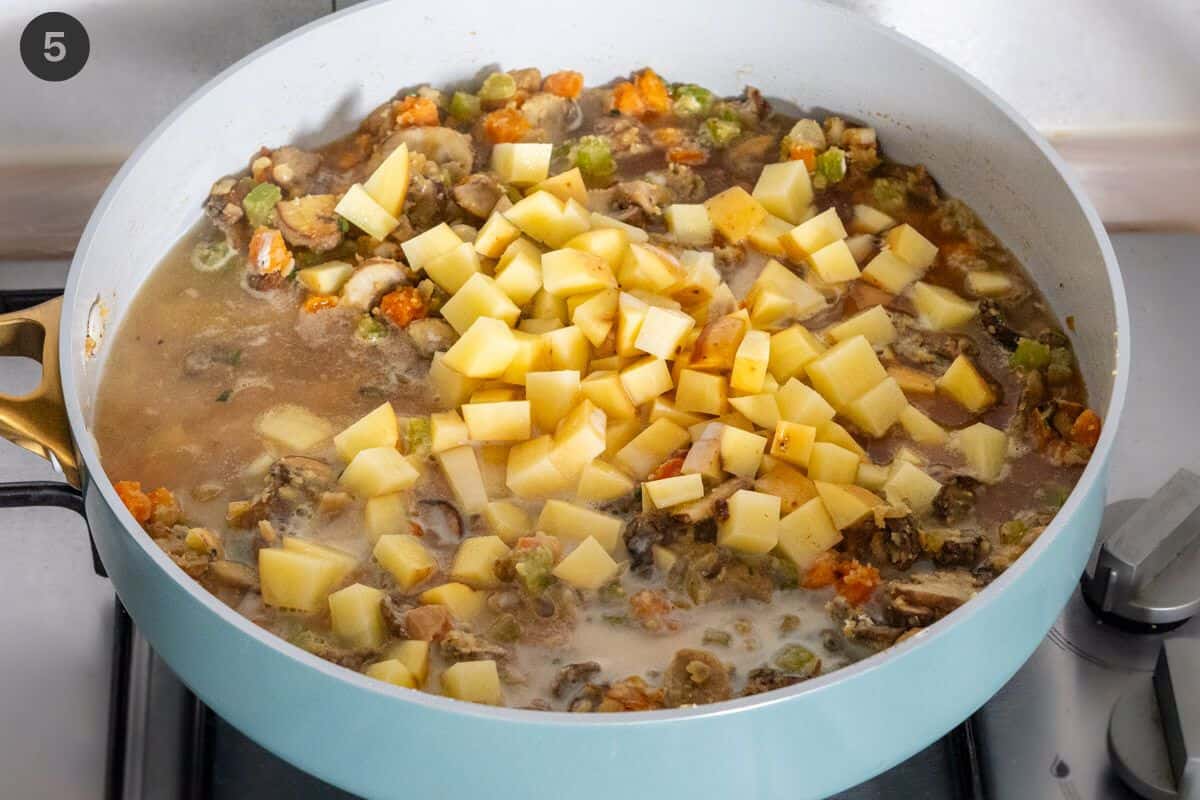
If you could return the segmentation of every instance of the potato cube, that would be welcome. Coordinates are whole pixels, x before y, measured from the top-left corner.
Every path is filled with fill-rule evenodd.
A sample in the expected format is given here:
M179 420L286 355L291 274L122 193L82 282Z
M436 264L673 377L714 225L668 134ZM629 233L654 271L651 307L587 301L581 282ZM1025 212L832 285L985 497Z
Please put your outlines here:
M386 627L381 608L384 592L377 588L356 583L329 595L328 602L332 629L335 635L352 649L374 649L380 647L387 637Z
M808 461L808 476L813 480L819 482L850 484L854 482L860 461L858 454L834 444L820 441L813 443Z
M508 402L521 399L521 391L519 387L509 386L486 385L473 392L468 402L479 404L503 402Z
M965 408L973 413L979 413L996 403L996 395L990 385L978 371L967 356L960 354L942 376L936 380L937 387Z
M702 475L696 474L682 474L677 476L647 482L643 484L643 491L647 493L655 508L662 509L703 498L705 492Z
M619 573L619 567L606 550L594 537L588 536L553 569L552 574L559 579L576 588L595 590L610 582Z
M665 207L664 216L668 231L672 233L680 244L690 246L703 246L712 243L713 229L707 208L701 204L676 204Z
M479 448L478 453L480 468L485 490L489 498L496 497L503 497L509 494L506 484L507 464L510 446L506 444L486 444Z
M657 293L665 293L680 283L685 278L685 272L682 266L671 253L652 245L640 243L632 243L626 252L618 274L620 285L627 290L641 289Z
M769 430L774 429L779 422L780 416L779 406L774 393L765 392L763 393L731 398L729 400L730 405L753 423L756 427Z
M512 244L520 239L520 230L510 222L499 211L493 211L480 229L473 243L473 247L478 254L487 258L499 259Z
M361 184L356 183L352 185L338 201L334 209L336 213L377 240L383 240L399 225L399 221L370 196Z
M591 344L598 348L602 346L613 328L617 313L619 294L614 288L595 292L590 295L579 295L572 298L582 300L575 307L571 315L571 321L584 335Z
M727 472L743 478L753 478L757 473L762 461L762 457L769 443L766 437L726 424L720 431L720 451L722 468Z
M620 518L557 499L551 499L545 503L536 523L536 529L566 541L580 541L586 538L593 538L609 552L613 551L619 543L623 522Z
M517 239L504 252L503 256L495 268L495 284L516 306L525 306L538 295L542 287L541 254L535 245L525 239ZM557 319L558 315L557 312L548 315Z
M575 370L581 373L586 370L591 351L590 345L587 338L579 328L572 325L542 334L543 338L549 342L551 354L551 365L554 370Z
M866 452L846 429L832 420L818 426L817 441L831 443L857 454L860 458L865 460L867 456Z
M329 438L334 431L329 422L300 406L284 404L272 408L260 415L255 422L255 431L261 437L294 452L306 451Z
M877 242L876 237L868 234L859 234L848 237L845 241L846 245L857 264L861 264L867 261L877 250Z
M452 665L444 670L441 676L441 687L446 696L459 700L496 706L503 704L503 693L495 660L481 660L479 661L463 661Z
M630 242L645 242L649 240L649 235L644 229L596 212L592 212L589 217L591 227L601 229L616 229L625 233L628 237Z
M381 536L376 543L372 554L374 559L381 567L389 572L402 590L407 591L429 578L437 569L437 562L425 547L420 538L409 534L390 534Z
M385 211L393 217L397 217L402 213L410 181L410 164L408 146L402 142L384 159L363 184L363 189Z
M934 377L924 372L902 365L893 365L886 368L888 375L896 380L900 387L906 394L911 393L927 395L932 395L937 391Z
M484 610L486 598L484 593L473 589L460 582L448 582L424 591L418 597L418 601L424 605L442 605L446 607L454 618L461 621L469 621L475 617Z
M776 392L775 396L781 419L789 422L806 424L818 428L833 418L836 414L835 410L818 392L792 377Z
M741 552L759 554L768 552L777 545L780 519L780 498L743 488L734 493L728 500L728 515L718 523L717 541L719 545Z
M671 360L676 357L685 337L695 324L695 320L683 312L654 306L648 309L635 341L635 347L639 350L661 359Z
M790 307L786 311L788 316L801 319L809 317L825 309L827 304L823 295L811 286L800 276L778 261L771 258L760 272L746 297L747 303L756 308L761 295L772 294L789 303ZM773 316L766 310L760 308L756 313L761 317ZM752 319L756 316L752 310Z
M1001 297L1010 293L1014 287L1014 283L1011 277L1006 273L998 271L973 271L966 274L965 285L967 290L975 296L986 297Z
M553 362L550 342L539 334L516 330L513 335L518 346L517 350L501 378L504 382L518 386L525 386L527 373L548 370ZM513 390L517 396L519 400L519 390Z
M419 473L405 456L393 447L375 447L361 450L356 454L339 478L341 484L356 495L367 498L399 491L410 488L420 477Z
M405 493L392 493L371 498L366 501L364 511L364 523L368 541L375 542L383 535L404 533L410 530L410 523L407 511L407 497Z
M506 485L516 496L528 499L542 498L564 491L569 485L569 481L554 464L551 457L554 447L553 436L545 435L515 445L509 451L506 476Z
M471 242L463 242L450 250L428 261L425 266L426 273L439 287L449 293L458 292L470 277L481 271L479 256Z
M336 561L300 552L292 552L276 548L261 548L258 554L258 564L262 598L265 605L309 613L318 611L324 607L329 592L348 572L344 565Z
M814 482L798 470L784 462L772 459L774 463L755 480L754 487L756 491L779 497L781 501L781 513L789 514L817 496Z
M460 507L468 513L481 513L487 504L488 499L477 457L474 449L469 446L461 446L436 454L436 458L441 466L447 480Z
M781 237L780 242L790 258L795 261L804 261L819 250L833 243L844 239L847 234L835 208L831 208L797 225Z
M896 450L893 456L893 466L896 467L903 463L910 463L919 466L923 465L927 463L926 459L920 454L908 447L902 446Z
M958 446L962 451L967 462L973 469L980 480L990 482L998 479L1003 470L1008 451L1008 437L1004 432L983 423L977 423L958 432L956 438Z
M354 267L346 262L334 260L316 266L299 270L296 274L298 282L312 293L320 295L332 295L338 293L345 282L354 273Z
M764 331L750 330L744 336L735 355L734 365L729 380L730 388L747 393L757 393L762 391L769 360L770 335Z
M550 459L568 481L576 481L586 464L604 452L606 444L606 417L603 411L587 398L583 398L567 415L558 426L554 435L554 447Z
M776 258L786 258L786 252L780 241L781 237L793 228L793 223L769 214L760 224L749 233L747 240L751 247L766 255Z
M345 429L334 437L334 446L340 458L348 463L361 450L373 447L395 447L398 439L398 425L394 411L390 403L385 402Z
M885 240L888 247L897 257L923 271L932 265L937 255L937 248L927 239L909 224L901 224L888 231Z
M695 442L688 451L681 469L682 474L694 474L713 483L719 482L724 476L724 472L721 466L720 449L720 437L704 439ZM714 426L719 430L724 427L718 424Z
M575 404L581 396L580 379L580 371L571 369L561 370L528 372L525 377L526 396L530 404L532 421L541 431L553 431L566 414Z
M778 550L796 565L798 570L804 572L811 568L819 556L840 542L842 537L820 498L813 497L779 521Z
M460 245L463 241L446 223L442 223L402 243L401 248L410 267L416 271L423 270L428 262Z
M513 545L520 537L532 534L532 520L522 507L510 500L497 500L488 503L483 512L484 519L492 533L499 537L504 544Z
M518 186L528 186L546 180L549 173L549 168L553 147L550 143L523 143L499 143L493 146L491 165L502 182Z
M814 388L836 409L841 409L886 378L886 373L868 340L862 336L856 336L837 344L806 365L805 370Z
M625 496L634 490L635 482L621 470L603 461L593 460L582 469L576 492L577 499L586 502L603 502Z
M565 244L564 248L579 250L602 258L615 274L624 262L630 243L629 237L624 231L612 228L597 228L577 235Z
M395 685L413 689L419 688L420 683L405 664L397 659L388 659L369 664L364 673L369 677Z
M879 252L867 265L862 271L863 280L893 294L897 294L904 290L907 286L920 278L924 271L901 259L889 250L885 249Z
M894 342L898 335L890 315L883 306L877 304L845 320L829 329L829 335L837 342L844 341L855 336L862 335L876 348L882 348Z
M609 420L606 431L606 456L613 457L638 434L642 431L645 425L641 417L636 417L620 420Z
M679 263L685 274L680 283L671 288L672 298L680 303L682 307L699 320L708 320L707 310L717 288L722 282L721 276L715 266L715 258L712 252L704 251L686 250L680 254ZM698 316L703 308L703 316Z
M857 203L853 208L853 216L849 227L850 233L861 234L878 234L896 225L896 221L888 215L870 206Z
M824 343L814 334L802 325L793 325L788 328L773 334L771 338L769 369L774 378L781 383L786 383L788 379L803 374L804 367L828 349Z
M797 160L764 165L751 195L770 213L784 219L794 225L798 224L804 219L813 198L813 192L811 182L807 168L803 161Z
M529 236L552 247L559 247L572 237L588 229L591 225L585 220L581 226L577 220L566 218L564 201L546 191L537 191L519 201L503 213L505 217Z
M396 661L404 665L414 679L417 686L423 684L428 675L429 667L430 643L422 640L404 640L391 645L385 650L384 654L387 659Z
M678 556L666 547L659 545L652 545L651 550L655 568L664 575L670 573L675 564L678 560Z
M526 318L520 320L517 325L517 330L541 336L541 335L564 327L562 323L555 319L546 319Z
M884 495L890 504L895 505L902 503L907 505L914 512L919 515L927 513L932 507L933 501L941 489L941 484L918 467L908 462L902 462L883 486Z
M325 560L335 564L338 568L339 580L359 565L359 558L341 549L294 536L283 537L283 550Z
M932 330L948 330L960 327L975 317L978 312L978 304L965 300L948 288L917 281L909 291L910 297L923 325Z
M460 334L464 334L478 318L485 317L503 321L509 327L513 327L520 315L520 309L496 283L494 279L482 273L473 273L463 285L441 308L441 313L448 323Z
M716 319L706 324L700 331L693 347L688 366L697 370L728 370L733 368L735 358L739 347L748 327L747 318L742 314L731 314Z
M542 280L545 290L558 297L568 297L574 295L591 293L617 286L617 281L609 264L600 256L578 249L564 248L544 253L541 258Z
M679 410L718 415L724 413L726 403L727 385L724 377L684 368L680 373L678 384L675 394L675 406Z
M817 428L810 425L785 421L780 421L776 427L771 446L770 454L787 462L802 467L806 467L816 440Z
M863 461L859 466L856 482L857 485L874 492L882 491L884 485L891 475L891 470L887 467Z
M861 273L853 254L845 240L839 240L825 246L809 256L808 261L819 278L826 283L837 283L849 281L859 278Z
M455 553L450 572L450 578L477 589L497 588L501 583L495 572L496 563L509 553L509 548L498 535L474 536L462 541Z
M503 374L515 356L519 346L511 328L501 320L481 316L475 320L462 336L443 355L444 365L469 378L496 378Z
M894 378L889 377L846 406L845 416L867 434L880 439L900 418L901 413L908 405L907 399Z
M621 370L619 374L624 389L634 405L641 405L671 390L674 387L667 362L659 358L647 357Z
M471 439L478 442L524 441L531 437L531 413L529 400L521 401L478 403L470 403L462 406L462 414Z
M456 411L436 412L430 416L430 449L434 454L469 443L471 437L466 424Z
M874 508L883 504L883 500L869 491L859 486L830 483L817 480L815 483L819 496L836 528L843 531L856 524L871 514Z
M454 408L464 402L479 388L481 380L467 377L445 364L445 353L439 352L432 357L429 372L429 383L439 408Z
M582 394L603 411L609 420L620 420L634 418L637 414L637 410L626 392L618 372L609 370L591 372L581 383L580 388Z
M714 228L730 243L740 243L767 217L768 211L749 193L739 186L734 186L704 201Z
M666 419L659 419L648 426L616 453L615 463L637 479L642 480L656 467L662 463L675 450L686 444L690 438L686 430Z
M948 434L943 428L914 406L909 405L901 413L899 421L911 439L917 443L938 445L945 444L948 439Z

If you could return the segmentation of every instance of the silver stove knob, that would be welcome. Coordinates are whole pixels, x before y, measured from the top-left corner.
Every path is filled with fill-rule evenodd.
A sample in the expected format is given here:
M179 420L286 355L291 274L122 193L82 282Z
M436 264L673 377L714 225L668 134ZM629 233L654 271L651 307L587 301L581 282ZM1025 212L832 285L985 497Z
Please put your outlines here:
M1117 523L1103 526L1096 550L1082 579L1082 593L1089 606L1106 621L1124 627L1154 631L1167 629L1181 624L1200 611L1200 477L1187 470L1180 470L1152 497L1144 501L1125 501L1112 510L1126 512L1116 516Z

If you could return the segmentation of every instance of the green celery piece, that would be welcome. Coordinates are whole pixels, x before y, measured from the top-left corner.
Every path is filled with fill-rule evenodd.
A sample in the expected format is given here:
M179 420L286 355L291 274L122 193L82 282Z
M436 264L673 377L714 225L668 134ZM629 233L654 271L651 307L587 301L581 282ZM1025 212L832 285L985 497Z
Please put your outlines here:
M830 147L816 157L816 172L825 178L828 183L837 183L845 177L846 171L846 161L844 151L837 147Z
M813 652L807 648L797 644L787 644L774 654L771 662L779 669L788 673L800 675L810 675L820 663Z
M999 530L1001 541L1005 544L1018 544L1024 536L1028 530L1026 523L1018 519L1014 519L1001 524Z
M407 420L405 435L405 453L409 455L425 456L429 454L431 446L431 421L429 417L412 417Z
M608 140L602 136L591 135L581 137L573 150L573 160L575 164L585 176L596 178L603 178L611 175L615 172L616 168Z
M1011 368L1029 371L1035 371L1047 367L1051 360L1051 349L1048 345L1023 337L1019 339L1017 347L1010 356L1009 361Z
M713 104L714 97L712 92L694 84L678 84L673 91L673 112L679 116L697 116L707 113Z
M448 111L451 116L460 121L471 121L481 114L481 101L478 96L456 90L451 99Z
M549 547L542 543L534 547L524 550L516 554L515 570L519 579L527 592L533 596L540 596L554 581L552 574L554 563L554 557Z
M506 73L496 72L487 76L477 94L482 101L495 102L506 100L515 95L516 91L515 79Z
M242 205L249 223L253 227L257 227L270 224L274 216L275 206L282 198L282 192L278 186L265 182L258 184L246 194L242 201Z
M712 117L704 121L700 129L701 138L715 147L725 147L740 135L742 131L741 126L738 122L717 117Z
M191 263L194 269L201 272L212 272L221 271L232 259L236 254L224 238L214 241L203 241L196 244L193 249L191 256Z
M1053 385L1061 385L1069 382L1074 373L1074 358L1070 349L1065 347L1055 347L1050 350L1046 375L1049 383Z
M368 342L374 342L379 340L386 336L387 332L385 325L378 320L368 315L364 315L359 321L356 327L356 335L361 339Z
M876 204L881 210L890 213L897 213L905 210L907 203L907 189L903 181L895 178L876 178L872 186L872 194Z

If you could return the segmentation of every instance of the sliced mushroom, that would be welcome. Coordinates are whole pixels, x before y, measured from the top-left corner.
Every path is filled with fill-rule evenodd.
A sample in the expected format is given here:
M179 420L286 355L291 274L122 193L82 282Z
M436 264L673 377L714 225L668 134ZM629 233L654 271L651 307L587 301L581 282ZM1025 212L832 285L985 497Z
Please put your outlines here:
M423 357L430 358L436 353L447 350L457 338L457 334L451 326L442 319L431 317L413 321L406 329L413 341L418 351Z
M334 210L337 203L337 196L329 194L309 195L291 200L279 202L276 206L278 226L286 241L293 246L306 247L318 252L325 252L337 246L342 241L342 233L337 215Z
M405 282L409 273L396 261L389 259L369 259L347 281L342 289L339 305L366 310L374 306L381 296L392 288Z
M402 143L406 143L411 153L419 153L431 160L451 169L457 178L471 173L474 160L474 150L471 137L447 127L412 127L402 129L391 135L382 147L380 152L385 155Z

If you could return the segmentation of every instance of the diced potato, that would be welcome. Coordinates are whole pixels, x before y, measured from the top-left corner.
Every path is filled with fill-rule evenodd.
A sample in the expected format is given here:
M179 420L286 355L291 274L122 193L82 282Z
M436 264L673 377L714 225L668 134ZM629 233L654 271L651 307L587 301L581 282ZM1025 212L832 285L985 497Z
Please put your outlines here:
M423 684L428 675L429 667L430 643L422 640L405 640L393 644L385 650L385 655L388 659L397 661L406 667L416 682L417 686Z
M513 446L509 452L506 477L506 485L516 496L529 499L542 498L562 492L569 486L569 481L554 464L551 457L554 447L553 437L547 434Z
M551 343L540 335L517 330L512 333L518 346L517 350L501 378L504 382L518 386L525 385L528 373L548 370L552 363Z
M761 330L775 330L786 324L797 316L793 313L795 305L791 299L775 290L767 289L755 293L750 312L751 323L754 328Z
M517 238L505 251L495 269L495 284L515 305L524 306L539 295L542 286L541 257L540 250L528 240ZM558 319L557 308L555 313L548 315Z
M607 371L619 371L626 362L619 356L614 355L603 358L595 358L590 361L588 367L588 372Z
M964 299L950 289L918 281L909 291L911 299L918 313L922 324L932 330L948 330L960 327L970 321L978 312L978 305Z
M508 444L487 444L480 447L478 453L481 473L483 478L485 490L489 498L503 497L509 494L506 484L507 464L510 447Z
M861 264L867 261L877 249L877 242L875 236L868 234L860 234L849 236L845 241L846 245L857 264Z
M484 519L492 533L499 537L501 541L508 545L513 545L520 537L532 534L532 520L522 507L510 500L496 500L488 503L483 512Z
M516 354L519 347L511 329L505 322L488 317L479 317L444 354L443 361L446 366L469 378L496 378L503 374Z
M680 244L688 246L703 246L712 243L713 227L706 207L702 204L676 204L668 205L664 211L665 221L668 229Z
M731 314L716 319L708 323L701 329L693 347L688 366L693 369L702 370L731 370L739 347L748 327L747 319L744 314Z
M446 408L454 408L464 402L479 388L481 381L473 378L468 378L445 364L445 353L439 352L432 357L429 372L429 383L439 407Z
M404 663L396 659L388 659L370 664L365 671L366 676L395 685L414 689L419 688L420 683Z
M662 396L654 398L650 406L649 421L651 422L664 418L684 428L689 428L693 425L707 420L704 415L679 410L672 399Z
M522 394L520 388L516 386L507 386L485 385L471 394L469 402L477 404L507 402L521 399Z
M831 208L799 224L781 237L780 242L791 259L795 261L804 261L819 250L846 237L847 233L839 217L835 208Z
M973 271L966 274L965 283L967 291L976 296L987 297L1001 297L1010 293L1014 287L1012 278L1006 273L998 271Z
M441 675L441 685L445 695L460 700L496 706L503 704L503 693L496 664L492 659L480 661L461 661L447 668Z
M780 498L770 495L743 489L734 493L727 502L728 512L727 517L718 522L717 541L719 545L741 552L757 554L768 552L776 546L778 541L780 514Z
M936 380L936 386L965 408L973 413L979 413L997 402L995 393L967 356L960 354L941 377Z
M409 590L432 576L437 569L437 562L425 547L420 538L409 534L388 534L380 537L375 544L372 555L376 562L391 574L400 588L405 591Z
M779 406L774 393L761 393L731 398L729 400L730 405L752 422L758 427L769 430L774 429L779 422L780 416Z
M618 372L606 370L592 372L581 382L580 389L583 395L602 410L609 420L620 420L634 418L637 414L637 410L626 392Z
M549 342L551 354L551 365L554 370L575 370L581 373L586 370L591 351L591 347L586 337L578 327L572 325L542 334L543 338Z
M616 289L606 289L587 295L574 296L583 299L575 307L570 320L584 335L591 344L597 348L602 346L612 330L616 319L619 293Z
M809 256L808 261L819 278L826 283L837 283L849 281L859 278L861 274L856 260L845 240L839 240L825 246Z
M708 320L707 310L717 288L722 282L721 276L715 265L715 258L712 252L704 251L686 250L680 254L679 262L684 274L682 281L671 289L673 299L679 302L681 306L699 320ZM703 316L698 316L703 309Z
M501 582L495 572L496 563L509 553L509 548L498 535L470 537L462 541L455 553L450 572L452 579L477 589L497 588Z
M364 511L364 523L369 541L374 542L382 535L403 533L409 530L410 523L407 511L407 496L403 493L394 493L371 498L366 501Z
M906 446L903 446L896 450L893 456L893 466L896 467L903 463L910 463L919 466L921 466L927 463L926 459L914 450Z
M831 443L817 441L812 446L808 461L808 475L813 480L819 482L850 484L854 482L860 461L860 456L856 453Z
M801 423L818 428L836 416L836 411L818 392L794 378L790 378L775 394L776 400L780 415L780 419L795 423Z
M274 548L261 548L258 554L258 565L262 599L266 605L310 613L323 609L329 592L344 576L348 570L336 561L322 558L303 553Z
M517 325L517 330L537 335L541 335L564 327L562 323L555 319L546 319L526 318L520 320Z
M466 281L440 309L441 314L458 333L464 334L477 319L484 317L502 321L509 327L514 326L520 315L520 309L496 283L492 277L481 273L474 273Z
M301 285L314 294L321 295L332 295L338 293L345 282L354 273L354 267L343 261L329 261L317 266L311 267L297 271L296 276Z
M618 275L621 286L627 290L640 289L656 293L665 293L680 283L685 278L685 272L682 266L671 253L652 245L640 243L631 243L622 262Z
M479 403L470 403L462 406L462 414L471 439L478 442L497 441L524 441L531 437L531 411L529 401L518 401Z
M633 405L641 405L673 389L673 384L667 362L659 358L647 357L624 368L619 373L622 384Z
M907 286L921 277L924 271L899 258L896 254L887 249L883 249L873 258L862 271L863 280L893 294L897 294L904 290Z
M653 561L656 569L663 574L668 574L671 570L678 559L677 555L666 547L659 545L652 545L651 549Z
M892 217L870 206L857 203L853 208L853 216L849 228L850 232L858 234L878 234L894 226L896 222Z
M786 258L786 252L780 241L781 237L793 228L793 223L769 214L760 224L749 233L747 241L753 248L766 255L776 258Z
M554 447L550 459L568 481L576 481L587 463L604 452L606 444L606 416L602 410L585 397L571 410L558 426L554 435Z
M787 462L802 467L806 467L816 440L817 428L811 425L785 421L780 421L776 427L771 446L770 454Z
M819 497L813 497L779 521L778 551L793 562L800 572L807 571L816 561L819 556L841 542L842 536Z
M520 230L510 222L499 211L493 211L478 232L473 243L473 247L478 254L487 258L499 259L512 244L520 239Z
M996 480L1002 473L1008 450L1008 437L1004 432L983 423L977 423L958 432L956 438L958 446L962 451L967 462L973 469L979 479L988 482Z
M789 514L817 495L813 482L799 470L782 461L772 458L770 465L766 466L764 458L764 471L755 481L754 487L756 491L779 497L781 501L781 513Z
M398 439L398 425L394 411L390 403L385 402L345 429L334 437L334 446L340 458L348 462L361 450L373 447L395 447Z
M883 500L869 491L859 486L831 483L818 480L815 483L819 496L836 528L840 530L846 530L871 514L874 508L883 504Z
M663 509L702 498L705 492L702 475L697 474L683 474L676 476L647 482L643 484L643 491L649 494L650 499L655 508Z
M789 378L803 374L804 368L827 349L824 343L814 334L802 325L792 325L791 327L773 334L771 338L769 369L774 378L781 383L787 382Z
M394 218L399 217L402 212L407 195L410 177L410 164L408 146L402 142L384 159L363 184L363 189L385 212Z
M807 283L803 278L775 259L771 259L765 265L747 294L746 301L752 307L759 306L759 296L765 294L773 294L790 303L787 316L802 319L809 317L825 309L827 304L823 295ZM772 316L760 308L757 313L758 317ZM761 327L769 323L761 320L755 324ZM751 316L753 321L756 315L753 310Z
M861 336L856 336L837 344L806 365L805 370L814 388L836 409L841 409L886 378L886 373L868 340Z
M484 593L458 582L449 582L424 591L417 598L422 605L444 605L454 618L461 621L468 621L474 618L484 610L486 598Z
M720 435L720 451L722 468L727 472L740 477L752 478L756 475L761 464L763 455L769 442L766 437L729 425L723 425Z
M770 356L770 335L764 331L752 330L746 332L737 350L729 381L730 388L747 393L757 393L762 391Z
M610 229L622 230L628 237L630 242L645 242L649 240L649 235L645 230L597 212L592 212L589 217L591 228Z
M603 502L628 495L636 486L635 482L621 470L603 461L593 460L582 469L576 493L577 500L588 502Z
M936 393L935 378L925 372L901 365L893 365L886 368L888 375L896 380L902 390L906 393L929 395Z
M875 348L882 348L894 342L898 335L890 315L883 306L877 305L855 314L829 329L828 333L835 341L840 342L859 335L864 336Z
M670 360L676 357L684 338L696 322L688 315L682 312L659 307L649 307L635 342L635 347L639 350L662 359Z
M361 450L357 453L338 479L342 485L358 496L368 498L404 490L416 483L420 475L416 468L394 447L375 447Z
M714 483L719 482L724 476L724 472L721 466L721 443L719 435L711 438L702 438L694 443L688 451L681 469L682 474L695 474ZM724 426L715 423L714 428L719 432Z
M366 191L361 184L356 183L340 198L334 209L336 213L377 240L384 240L399 224L398 220L375 201Z
M876 438L883 437L887 432L900 418L901 413L908 405L907 399L894 378L889 377L846 406L844 414L851 421L867 434Z
M619 567L606 550L594 537L588 536L553 569L552 574L559 579L576 588L593 590L598 589L616 577Z
M909 405L901 413L899 421L909 436L917 443L940 445L945 443L948 439L948 434L943 428L914 406Z
M560 297L591 293L605 289L616 287L617 281L609 264L600 256L578 249L564 248L544 253L541 258L542 278L544 289L554 295Z
M713 225L728 242L736 244L746 239L750 232L765 220L769 211L740 186L734 186L704 201Z
M717 415L724 413L727 393L727 383L724 377L691 369L684 369L680 373L675 395L675 407L680 410Z
M856 479L856 484L873 492L882 491L884 485L891 475L891 470L887 467L867 462L860 462Z
M386 639L387 634L381 608L384 592L377 588L356 583L329 595L328 602L333 632L340 640L352 648L373 649L380 647Z
M910 225L904 224L895 227L888 231L885 240L888 247L897 257L923 271L932 265L937 255L937 247Z
M305 452L329 438L333 434L333 429L329 422L300 406L284 404L272 408L260 415L255 422L255 430L259 436L292 452Z
M534 191L546 191L554 195L564 202L572 198L583 205L587 203L587 188L581 172L577 166L554 176L547 178L534 186L530 193Z
M884 496L893 505L904 503L917 514L926 514L932 507L933 501L941 488L941 484L918 467L904 461L893 473L883 487Z
M470 242L465 242L426 262L425 269L428 275L440 288L450 293L458 292L470 277L481 271L479 256Z
M546 180L552 155L553 145L549 143L498 143L493 147L491 165L502 182L518 186L527 186Z
M593 538L607 551L612 552L618 545L623 524L620 518L557 499L551 499L545 503L536 523L536 529L566 541L581 541L587 538Z
M343 577L359 565L359 558L341 549L293 536L283 537L283 550L321 559L335 563L339 569L339 576Z
M567 214L565 203L548 191L537 191L519 201L504 213L505 217L532 238L555 248L561 247L566 241L590 228L590 221L585 217L581 222L575 214Z
M525 377L526 396L530 404L532 421L543 432L553 431L566 414L581 396L580 381L580 370L561 370L528 372Z
M641 418L636 416L628 419L616 420L610 418L606 431L606 456L613 457L637 435L641 432L645 425Z
M796 225L803 221L813 198L812 185L806 165L800 160L768 164L763 167L753 190L752 195L768 212Z
M672 452L686 444L690 438L686 430L666 419L659 419L648 426L616 453L615 463L637 479L642 480L656 467L668 458Z
M818 426L817 441L831 443L857 454L862 460L867 458L866 452L846 429L832 420Z
M477 457L474 449L469 446L462 446L435 454L460 508L469 513L481 513L487 504L488 499Z
M622 230L611 228L597 228L577 235L565 244L565 248L583 251L601 258L606 262L615 275L624 262L630 243L629 236Z
M462 243L462 239L446 223L442 223L402 243L401 248L410 267L417 271L423 270L427 263L437 257L453 249Z

